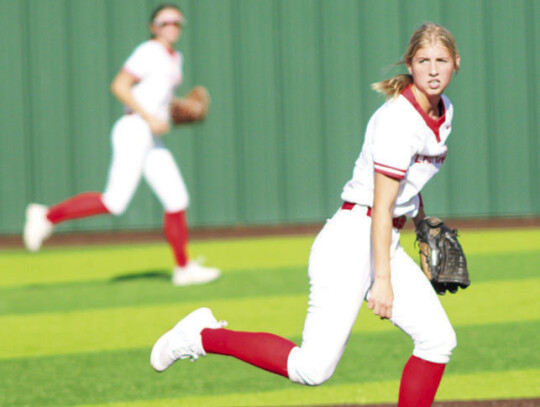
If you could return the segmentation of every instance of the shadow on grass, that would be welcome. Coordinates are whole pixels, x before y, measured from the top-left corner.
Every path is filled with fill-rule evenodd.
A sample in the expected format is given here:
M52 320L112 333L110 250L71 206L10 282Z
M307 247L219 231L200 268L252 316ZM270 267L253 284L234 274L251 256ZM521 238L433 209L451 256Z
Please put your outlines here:
M165 280L169 281L171 278L171 272L164 270L150 270L150 271L125 274L119 275L114 277L109 281L116 282L123 282L141 280Z

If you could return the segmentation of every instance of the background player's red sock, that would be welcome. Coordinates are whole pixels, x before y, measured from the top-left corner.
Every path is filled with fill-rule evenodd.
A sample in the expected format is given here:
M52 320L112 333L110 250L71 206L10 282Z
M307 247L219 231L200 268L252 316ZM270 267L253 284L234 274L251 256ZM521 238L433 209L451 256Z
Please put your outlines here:
M430 407L432 404L446 365L427 361L413 356L411 356L404 368L401 380L399 395L399 400L398 407Z
M102 198L102 194L97 192L87 192L75 196L49 208L47 216L48 219L51 223L56 224L67 220L92 216L102 214L107 214L111 212L103 205Z
M173 251L177 265L183 267L187 264L188 260L187 252L188 234L187 224L185 215L185 211L180 211L178 212L166 212L164 215L164 229L166 237Z
M203 347L206 352L231 356L263 369L283 376L288 378L287 363L289 354L296 345L287 339L281 337L270 333L233 331L225 329L214 329L206 328L201 331Z

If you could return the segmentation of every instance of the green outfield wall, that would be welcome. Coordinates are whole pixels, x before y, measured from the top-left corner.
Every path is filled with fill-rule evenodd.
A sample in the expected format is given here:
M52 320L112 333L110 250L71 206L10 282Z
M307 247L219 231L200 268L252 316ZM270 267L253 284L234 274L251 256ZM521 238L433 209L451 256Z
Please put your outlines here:
M540 123L540 2L536 0L392 0L178 0L188 20L179 48L185 56L185 80L179 94L196 84L205 84L213 95L210 115L205 123L175 130L165 138L181 168L191 195L189 222L193 227L321 222L338 208L341 188L351 175L353 164L359 152L368 118L383 101L368 85L402 70L391 65L400 59L412 31L426 20L442 23L455 34L462 58L462 68L447 92L455 106L455 118L446 164L424 193L428 213L449 217L540 216L539 148ZM133 48L148 37L147 16L159 0L0 0L0 234L13 234L21 231L26 203L39 202L49 205L80 192L103 190L110 158L109 131L122 109L109 92L109 84ZM129 209L120 218L102 217L61 225L63 231L160 228L162 221L162 208L143 181Z

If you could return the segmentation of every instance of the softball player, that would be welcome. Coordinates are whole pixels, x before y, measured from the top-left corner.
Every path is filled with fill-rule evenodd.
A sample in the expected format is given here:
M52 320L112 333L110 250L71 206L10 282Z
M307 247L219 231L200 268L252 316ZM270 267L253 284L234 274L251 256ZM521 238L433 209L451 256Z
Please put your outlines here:
M355 164L352 179L346 183L342 193L343 205L326 224L314 242L309 261L310 297L301 346L270 333L241 332L224 329L225 322L217 322L209 308L201 308L191 313L158 339L151 352L151 364L156 371L165 371L176 359L195 358L210 353L229 355L305 385L319 385L331 377L341 357L360 308L365 299L375 314L390 321L410 336L414 343L414 351L403 371L399 395L399 406L431 406L445 367L456 344L455 333L431 285L419 267L399 245L400 230L408 216L416 223L425 217L419 191L439 171L447 152L446 141L450 133L453 107L443 92L459 67L460 60L452 34L438 24L426 23L413 33L404 60L410 75L400 75L373 85L374 89L386 95L388 99L372 116L367 126L363 148Z
M112 92L124 106L125 113L114 125L111 136L113 153L106 187L104 193L89 192L80 194L49 208L36 204L30 204L27 208L23 239L29 251L38 251L44 240L50 236L56 224L68 220L103 214L121 215L125 210L133 197L142 175L164 206L164 230L176 260L172 280L175 285L185 285L209 282L219 277L219 269L203 267L197 261L189 261L187 251L188 233L185 214L189 199L184 181L172 155L163 142L161 136L169 132L169 105L175 89L182 81L182 55L172 48L181 35L184 19L181 11L174 5L162 5L152 13L150 21L151 39L139 45L129 57L111 85Z

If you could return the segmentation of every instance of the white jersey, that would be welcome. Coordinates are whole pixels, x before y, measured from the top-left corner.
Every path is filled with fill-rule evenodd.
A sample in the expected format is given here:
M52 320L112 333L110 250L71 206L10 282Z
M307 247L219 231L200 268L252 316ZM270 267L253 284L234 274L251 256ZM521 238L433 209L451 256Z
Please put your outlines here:
M138 81L132 88L133 94L138 103L149 113L163 120L169 121L170 117L169 109L169 105L174 93L175 88L182 82L182 55L177 51L168 49L157 40L148 40L138 46L129 57L124 65L124 69L136 78ZM130 109L126 107L125 111L129 113Z
M400 180L400 186L394 209L394 216L416 216L420 203L419 193L426 183L438 172L446 157L447 150L446 141L450 133L453 107L449 99L442 94L442 114L439 120L431 119L419 106L409 85L397 98L388 101L374 113L368 124L361 153L355 164L352 178L344 187L341 197L344 201L369 206L373 206L374 192L374 173L378 172Z

